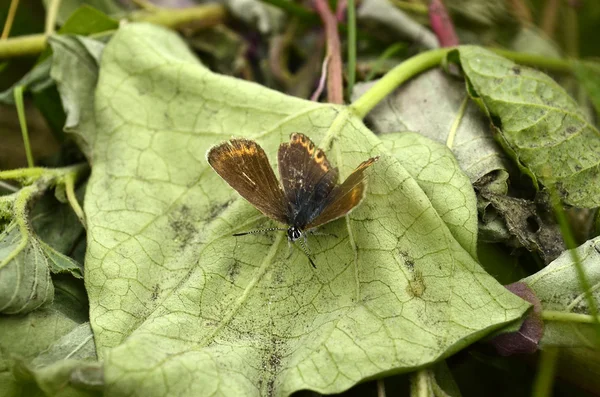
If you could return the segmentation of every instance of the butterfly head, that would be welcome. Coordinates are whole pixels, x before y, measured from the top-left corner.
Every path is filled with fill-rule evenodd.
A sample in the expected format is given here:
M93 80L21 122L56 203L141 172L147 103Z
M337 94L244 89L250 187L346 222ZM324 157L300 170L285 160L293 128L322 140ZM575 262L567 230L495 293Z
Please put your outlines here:
M300 238L302 235L302 231L298 228L295 226L290 226L287 231L288 240L293 242Z

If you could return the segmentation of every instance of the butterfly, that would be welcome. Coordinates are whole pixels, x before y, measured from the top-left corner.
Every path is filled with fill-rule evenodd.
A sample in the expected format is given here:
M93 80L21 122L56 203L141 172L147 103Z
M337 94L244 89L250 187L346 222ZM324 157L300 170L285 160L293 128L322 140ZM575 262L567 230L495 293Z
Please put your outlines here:
M212 147L207 154L208 162L218 175L223 179L245 199L266 216L279 222L288 225L288 229L278 228L271 228L233 234L236 236L278 230L287 231L288 242L294 242L302 237L300 244L311 265L316 268L306 245L306 234L314 231L317 227L346 215L360 203L365 195L365 170L378 160L378 156L371 158L361 163L342 184L337 184L338 169L331 166L324 152L316 146L306 135L299 133L292 133L289 142L281 144L278 150L278 165L281 183L277 179L264 151L256 142L248 139L233 139Z

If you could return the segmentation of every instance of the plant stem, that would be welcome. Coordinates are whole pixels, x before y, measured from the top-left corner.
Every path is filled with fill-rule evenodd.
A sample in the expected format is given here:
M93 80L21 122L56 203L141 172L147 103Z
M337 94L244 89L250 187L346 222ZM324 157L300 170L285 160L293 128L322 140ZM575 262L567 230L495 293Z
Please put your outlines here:
M356 60L357 56L356 51L356 29L355 0L347 0L347 14L348 34L347 38L348 42L348 51L347 68L348 72L347 93L347 98L351 97L356 77Z
M159 9L150 12L146 11L139 11L131 15L130 20L135 21L147 22L171 28L175 28L179 25L195 21L201 21L203 27L209 27L217 25L224 21L227 14L225 7L218 4L209 4L205 5L178 9Z
M429 397L433 395L433 392L431 382L431 372L427 369L421 369L412 373L410 381L411 385L410 396L413 397Z
M570 73L572 70L572 62L569 60L559 58L555 58L534 54L517 52L498 48L490 48L490 50L515 62L524 65L555 72Z
M424 52L410 58L394 68L374 84L370 89L354 102L350 105L358 116L362 118L386 96L403 83L413 77L431 68L438 66L450 51L457 49L455 48L440 48ZM558 72L572 72L572 62L564 59L546 57L537 55L492 48L490 50L498 54L521 64L538 67Z
M386 393L384 379L379 379L375 382L377 382L377 396L380 397L386 397Z
M407 1L397 0L392 0L391 3L397 8L403 11L407 12L411 12L422 15L427 15L429 11L427 6L423 4L419 3L415 3Z
M80 172L74 171L67 174L64 180L65 186L65 190L68 202L83 226L87 229L84 213L76 197L74 188L76 179L80 176Z
M463 118L469 98L470 96L466 95L460 106L456 116L451 127L446 143L447 147L452 150L457 131Z
M371 69L367 75L364 80L366 82L371 81L375 76L382 68L385 61L393 56L401 50L406 49L406 45L403 43L396 43L389 46L372 65Z
M585 314L573 313L569 312L553 311L542 311L541 314L542 319L547 321L564 322L570 322L579 323L592 324L597 321L593 316Z
M373 85L367 92L350 105L358 116L362 118L374 107L397 87L414 76L440 64L443 59L451 49L447 48L440 48L421 53L405 61L390 71Z
M558 349L554 348L547 348L541 352L539 368L533 387L532 397L547 397L552 395L552 384L553 386L555 372L558 355Z
M329 7L329 3L325 0L314 0L314 5L323 22L326 36L326 55L328 59L327 74L327 94L329 103L339 104L343 104L343 84L342 75L341 46L337 26L337 19Z
M225 18L227 14L225 7L217 4L211 4L181 9L161 9L153 13L146 11L139 11L134 13L130 16L130 20L135 21L152 23L172 28L184 23L195 21L203 21L202 27L210 27L220 24ZM31 55L37 55L45 49L47 36L44 34L37 34L33 35L22 36L0 41L0 59L17 57ZM102 31L95 34L100 35Z
M28 165L29 169L30 168L34 167L34 161L31 149L26 119L24 107L23 96L23 86L19 85L20 86L15 87L14 92L15 105L16 105L18 117L21 129L25 151Z
M28 35L11 38L0 41L0 58L11 58L23 56L37 55L46 47L46 36L43 34L36 34L34 35Z
M51 0L48 9L46 16L45 25L45 33L44 31L45 36L49 36L53 34L55 30L56 21L59 8L60 8L61 0Z
M7 39L10 33L19 2L19 0L11 0L10 7L7 15L2 33L1 38L3 40Z
M553 38L555 29L558 12L559 7L562 0L547 0L543 12L541 23L541 28L544 33L551 39Z

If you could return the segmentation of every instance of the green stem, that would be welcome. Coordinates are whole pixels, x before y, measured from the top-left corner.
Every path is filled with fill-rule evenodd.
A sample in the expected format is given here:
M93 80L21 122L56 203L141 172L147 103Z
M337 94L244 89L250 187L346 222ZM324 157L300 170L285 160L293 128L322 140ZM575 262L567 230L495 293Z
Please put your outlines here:
M547 397L552 395L552 389L558 355L558 349L552 348L547 348L541 352L539 368L533 387L532 397Z
M542 311L541 315L542 319L547 321L564 322L582 323L589 324L594 324L597 320L593 316L585 314L573 313L569 312L553 311Z
M440 48L421 53L405 61L390 71L373 85L367 92L350 105L359 117L364 118L377 104L397 87L414 76L423 72L440 64L444 58L452 48Z
M411 386L410 397L429 397L433 395L433 392L431 382L431 372L427 369L421 369L412 373L410 381Z
M135 13L131 15L130 20L137 21L147 22L171 28L177 27L182 24L197 21L202 22L202 27L209 27L217 25L224 21L226 14L226 10L224 6L219 4L208 4L199 6L179 9L159 9L149 12L144 10Z
M372 65L371 69L363 81L367 82L371 81L375 76L382 68L385 61L407 47L405 43L396 43L389 46Z
M62 0L51 0L48 9L46 16L45 25L45 36L49 36L54 33L58 11Z
M17 180L23 184L27 185L32 183L44 174L47 170L41 167L33 167L31 168L25 168L9 170L4 171L0 171L0 180Z
M446 146L452 150L457 131L459 127L465 112L467 104L470 96L466 95L460 106L457 114L452 125L447 139Z
M12 58L16 57L36 55L42 52L46 46L46 36L43 34L37 34L33 35L29 35L10 38L0 41L0 58Z
M224 6L215 4L211 4L181 9L160 9L155 12L139 11L132 14L129 19L133 21L152 23L172 28L187 22L198 21L202 23L201 27L208 27L217 25L223 22L227 13ZM11 58L30 55L37 55L45 49L47 37L45 34L36 34L34 35L22 36L0 41L0 59ZM100 34L103 32L99 32L95 34Z
M84 227L86 229L86 224L85 217L84 213L76 197L75 192L75 182L81 173L76 170L67 174L64 181L65 185L65 190L68 202L75 213Z
M351 99L352 92L356 77L356 60L357 56L356 51L356 25L355 4L355 0L347 0L347 13L348 33L347 37L348 43L348 57L347 62L348 74L347 97Z
M398 0L392 0L392 4L397 8L403 11L407 12L411 12L422 15L427 16L429 12L427 5L423 4L406 1Z
M399 86L406 81L419 74L440 64L449 52L457 48L440 48L421 53L410 58L394 68L379 80L365 93L353 103L350 105L354 110L358 116L362 118L386 96ZM533 54L522 53L494 48L489 49L489 50L523 65L532 66L557 72L572 72L572 62L568 60L546 57Z
M28 131L25 113L24 107L23 96L23 86L20 85L14 88L14 97L23 139L28 166L30 168L34 168L34 161L31 149Z
M498 48L488 48L492 51L517 63L527 66L543 69L554 72L570 73L572 70L572 61L565 59L549 57L535 54L517 52Z

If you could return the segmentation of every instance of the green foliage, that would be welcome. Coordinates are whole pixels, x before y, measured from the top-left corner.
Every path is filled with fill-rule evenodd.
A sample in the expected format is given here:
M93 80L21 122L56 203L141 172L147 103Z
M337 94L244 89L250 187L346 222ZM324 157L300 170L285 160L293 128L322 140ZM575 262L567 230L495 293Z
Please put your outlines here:
M211 14L203 21L214 29L197 34L187 25L184 37L150 24L120 23L108 15L175 26L170 10L139 2L144 11L124 15L122 5L111 0L63 1L57 18L61 29L51 37L36 66L0 96L0 102L13 105L15 93L29 92L62 143L63 125L89 161L92 173L74 194L73 184L88 176L87 164L54 169L33 168L0 172L0 396L77 396L250 395L287 396L293 393L338 393L366 381L349 393L359 394L370 380L391 376L385 383L416 395L526 395L534 377L521 359L500 358L476 341L490 341L500 354L539 347L546 357L560 347L557 372L592 390L598 388L597 324L592 321L599 298L598 237L567 253L543 188L556 189L567 206L598 207L599 138L588 104L600 111L598 62L561 59L552 37L531 24L518 24L501 3L463 0L448 3L463 39L481 44L493 42L521 52L465 46L422 52L399 65L373 84L354 84L354 71L366 81L377 74L370 56L384 60L401 48L413 51L417 42L433 47L437 39L412 12L427 12L425 5L371 1L358 6L359 23L403 20L390 30L413 38L411 43L398 42L383 55L377 51L386 42L348 24L346 88L359 99L347 107L297 99L250 82L220 75L207 67L273 86L287 73L304 77L284 83L288 92L311 92L321 70L317 31L298 40L293 35L318 22L317 14L291 2L268 1L302 17L278 31L283 15L259 2L227 2L230 18L248 22L244 32ZM325 153L344 179L361 161L376 155L381 158L368 172L366 197L354 212L319 229L324 234L307 237L318 268L311 268L301 250L280 233L233 237L233 233L277 226L242 199L208 165L204 155L211 146L235 136L257 140L276 169L278 147L293 132L306 133ZM549 390L554 380L552 360L542 362L537 390ZM576 76L556 80L523 64ZM572 211L574 225L582 225L593 211ZM517 296L526 282L525 300L536 303L533 323L531 305ZM569 54L576 54L577 37L568 35ZM247 29L259 29L263 37L248 35ZM578 229L582 242L591 234ZM579 104L565 92L578 93ZM520 281L508 289L498 284ZM571 252L583 257L576 265ZM261 58L268 46L269 62Z
M59 64L53 65L53 74L62 76L58 87L64 102L76 97L79 113L73 129L85 143L94 168L85 200L88 229L86 272L92 329L105 365L106 393L152 395L211 390L228 395L285 394L305 388L326 392L341 391L362 380L383 373L408 371L448 355L519 316L529 307L489 277L454 237L421 187L360 121L345 108L295 99L250 83L215 75L199 64L176 35L148 25L129 24L118 32L102 53L101 70L94 99L86 90L97 77L89 67L84 78L70 74ZM346 176L363 159L379 153L382 158L369 175L369 193L363 204L348 217L322 228L339 236L310 239L318 267L313 271L297 249L289 259L282 235L235 238L230 234L270 224L210 170L203 155L210 146L233 135L256 138L273 159L278 145L294 131L308 132ZM430 147L431 161L414 166L435 196L435 170L444 167L445 180L452 179L447 155ZM473 248L473 211L461 212L465 206L474 207L458 189L450 193L457 198L442 208L447 211L458 210L460 222L468 223L470 232L460 237L467 247ZM61 41L76 59L88 59L85 46ZM455 294L466 289L470 292L456 300ZM464 176L457 188L466 188ZM431 146L417 139L413 144ZM93 115L82 110L96 109Z
M598 168L600 161L600 133L588 120L576 102L550 77L534 69L523 67L482 48L465 46L458 49L460 63L472 89L471 94L484 108L497 128L497 138L525 172L546 186L557 186L565 203L576 206L590 208L600 206L598 188L600 184Z

